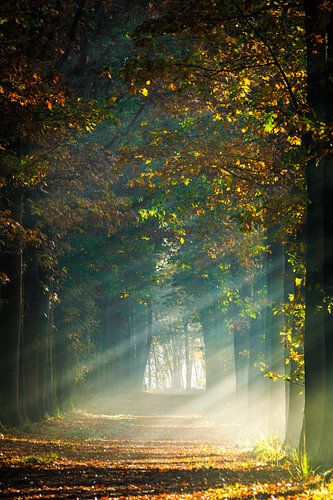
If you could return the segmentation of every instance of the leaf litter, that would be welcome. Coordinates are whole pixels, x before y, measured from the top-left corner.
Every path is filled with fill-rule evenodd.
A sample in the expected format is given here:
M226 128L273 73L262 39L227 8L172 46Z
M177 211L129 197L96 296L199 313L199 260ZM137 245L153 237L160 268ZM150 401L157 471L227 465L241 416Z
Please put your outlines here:
M132 396L130 409L123 400L123 409L131 412L120 412L119 404L103 408L102 413L98 407L69 412L62 417L50 418L26 428L3 432L0 436L0 498L17 499L87 498L92 499L124 498L147 499L272 499L333 498L327 486L318 489L320 478L314 477L298 482L292 478L285 464L270 464L258 462L249 447L239 444L241 430L236 426L215 426L201 415L186 413L171 413L173 397L156 396ZM142 399L147 400L149 404L142 403Z

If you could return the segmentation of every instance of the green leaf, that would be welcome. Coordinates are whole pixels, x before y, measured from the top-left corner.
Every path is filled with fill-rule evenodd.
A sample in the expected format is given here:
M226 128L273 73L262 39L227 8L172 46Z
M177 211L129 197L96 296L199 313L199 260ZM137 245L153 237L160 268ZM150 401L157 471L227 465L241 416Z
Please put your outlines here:
M268 133L272 131L274 127L275 123L274 114L272 111L271 113L269 113L266 120L264 124L264 128L265 132L269 132Z

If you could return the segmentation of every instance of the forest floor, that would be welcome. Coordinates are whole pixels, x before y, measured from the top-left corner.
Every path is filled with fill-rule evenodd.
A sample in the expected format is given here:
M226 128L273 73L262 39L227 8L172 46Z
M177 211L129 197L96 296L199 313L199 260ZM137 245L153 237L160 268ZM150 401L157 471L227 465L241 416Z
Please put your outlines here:
M205 416L193 413L192 396L162 396L145 394L100 406L92 403L83 410L75 410L62 417L51 418L29 427L13 431L2 431L0 438L0 498L13 499L60 498L77 499L86 498L185 499L189 498L204 499L245 499L333 498L333 487L323 486L321 476L313 475L306 480L296 479L286 464L262 463L253 454L240 425L236 424L217 424Z

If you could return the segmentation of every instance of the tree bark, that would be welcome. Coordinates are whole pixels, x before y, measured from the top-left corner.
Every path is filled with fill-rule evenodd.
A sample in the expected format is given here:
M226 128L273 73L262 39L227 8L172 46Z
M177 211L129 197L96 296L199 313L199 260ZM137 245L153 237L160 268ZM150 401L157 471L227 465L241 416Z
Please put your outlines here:
M269 358L269 370L273 373L273 377L285 374L284 356L283 347L280 334L283 329L284 323L283 316L279 310L284 300L284 252L281 243L273 239L275 235L272 235L270 246L270 253L268 254L267 271L267 339ZM271 432L284 435L285 427L285 382L277 378L276 382L271 380L270 389L269 428Z
M327 301L327 305L324 309L324 318L326 375L325 376L325 406L323 424L323 430L321 444L321 452L327 464L333 466L333 432L332 428L333 416L333 305L333 201L333 158L331 153L324 159L323 190L323 209L324 217L323 221L324 243L324 294ZM333 122L333 16L331 12L330 20L327 25L326 70L326 88L325 97L326 123L332 126Z
M0 257L0 267L2 272L6 274L9 281L1 285L0 338L0 420L3 424L13 425L20 424L19 377L20 349L20 341L22 322L22 254L21 242L17 236L15 241L11 243L11 249L2 249ZM23 198L22 189L14 189L4 204L6 208L10 210L12 219L18 224L22 224Z
M263 359L263 354L265 350L266 324L266 305L265 268L256 272L253 279L252 299L255 316L250 319L249 338L249 361L248 416L248 424L255 429L258 427L258 414L260 414L261 427L267 426L266 418L267 414L266 401L266 397L267 382L263 377L258 365Z
M24 278L24 286L25 290L24 297L24 312L23 343L22 357L23 361L24 381L24 391L25 409L27 417L32 421L37 421L42 417L41 404L39 367L40 363L41 349L41 342L39 328L40 302L41 286L38 265L37 252L37 248L31 248L26 251L24 260L26 267Z
M40 342L40 350L38 374L39 374L39 385L41 401L41 408L43 416L52 414L53 410L50 403L50 377L51 373L50 354L49 323L50 306L49 299L49 292L45 284L45 290L41 292L38 305L39 314L37 320L37 330ZM40 282L38 286L42 286Z
M54 308L54 330L55 340L54 363L56 374L57 383L56 386L56 396L61 411L68 411L73 406L72 393L74 379L73 370L73 360L71 359L68 342L68 333L67 331L68 327L65 321L64 312L61 303Z
M315 459L322 453L323 442L321 438L323 429L325 405L325 399L327 409L330 404L325 393L325 386L330 377L329 372L333 357L327 358L330 341L331 320L325 320L325 307L324 303L325 289L329 288L330 274L327 267L331 252L330 232L332 223L329 221L331 213L330 205L333 195L331 182L327 178L329 165L332 160L325 160L325 153L317 150L314 138L316 134L309 132L305 139L308 158L306 170L306 178L308 198L306 230L306 278L305 299L306 307L304 348L305 370L305 418L304 425L306 448L309 456ZM307 83L308 87L307 98L309 106L315 115L310 117L314 126L316 121L326 122L327 96L327 86L331 87L329 68L327 64L327 41L332 39L328 34L329 15L322 10L320 0L306 0L304 3L306 19L307 59ZM328 276L325 281L324 274L328 271ZM324 215L324 210L328 210L328 214ZM325 266L325 257L328 262Z
M233 335L234 366L235 368L235 394L239 411L239 413L246 421L247 417L249 380L249 331L250 323L243 313L242 302L250 296L250 287L245 279L245 274L236 272L236 264L234 263L232 267L232 271L233 283L235 290L239 290L238 295L233 300L229 309L230 320L229 322L231 331Z

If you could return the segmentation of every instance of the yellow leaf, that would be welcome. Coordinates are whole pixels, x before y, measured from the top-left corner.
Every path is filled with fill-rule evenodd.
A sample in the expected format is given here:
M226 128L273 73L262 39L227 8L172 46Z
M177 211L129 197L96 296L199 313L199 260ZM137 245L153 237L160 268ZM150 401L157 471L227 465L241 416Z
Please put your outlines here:
M301 145L301 139L299 137L295 136L289 136L288 138L287 136L287 140L290 144L295 145Z
M171 82L169 85L169 88L174 91L176 90L176 85L175 84Z
M149 93L147 88L142 88L140 91L141 94L146 97L147 95L148 97L148 93Z
M183 237L182 236L179 240L182 245L186 242L185 241Z

